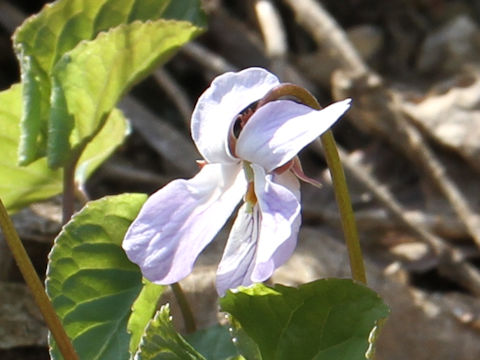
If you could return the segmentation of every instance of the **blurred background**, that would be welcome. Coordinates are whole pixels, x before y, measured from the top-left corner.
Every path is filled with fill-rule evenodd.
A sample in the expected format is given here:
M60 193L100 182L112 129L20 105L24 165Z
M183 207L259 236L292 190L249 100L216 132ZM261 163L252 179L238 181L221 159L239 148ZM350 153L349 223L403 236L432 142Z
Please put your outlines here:
M377 359L480 359L480 0L271 0L226 1L204 0L203 5L208 17L208 29L203 35L183 48L167 65L133 88L120 106L132 123L132 132L125 143L89 180L86 191L91 199L124 192L153 192L176 177L190 178L198 171L195 160L200 158L189 136L190 115L197 99L216 75L253 66L261 66L275 73L282 81L295 83L309 89L323 105L348 97L353 98L353 108L334 128L350 187L367 265L369 285L379 292L393 310L377 345ZM272 281L293 285L320 277L349 277L348 259L341 232L338 214L320 144L316 142L301 153L305 173L325 184L321 190L303 184L303 225L297 252L288 264L277 271ZM4 244L0 241L0 359L48 359L45 327ZM49 248L60 226L59 199L42 204L37 204L15 215L16 226L39 272L44 275ZM19 67L12 48L11 35L25 18L39 11L47 1L37 0L0 0L0 91L19 81ZM219 238L199 261L196 271L182 283L196 308L197 319L203 327L216 322L216 293L213 286L215 267L222 252L224 235Z

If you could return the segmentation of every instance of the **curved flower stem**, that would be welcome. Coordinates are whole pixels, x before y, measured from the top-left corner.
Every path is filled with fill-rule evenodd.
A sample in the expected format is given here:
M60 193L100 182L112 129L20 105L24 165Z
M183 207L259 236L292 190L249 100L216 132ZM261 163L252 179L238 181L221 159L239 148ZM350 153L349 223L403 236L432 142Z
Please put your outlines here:
M66 333L46 293L41 281L38 276L24 247L0 198L0 225L6 241L21 272L27 285L30 289L47 325L53 336L64 359L78 360L79 358L74 349L71 342Z
M196 331L196 325L193 313L184 292L179 283L171 284L171 288L177 301L183 316L185 329L187 333L192 333Z
M75 197L76 191L75 176L75 172L77 164L81 151L76 154L74 154L70 162L65 165L63 169L63 193L62 216L62 224L65 225L71 218L74 213L75 209Z
M349 256L352 278L357 281L366 284L366 276L362 253L353 211L344 173L340 160L338 152L332 132L329 130L322 135L321 139L325 152L325 157L331 174L335 195L339 209L343 231L346 241ZM284 97L293 97L305 105L317 110L322 108L314 96L304 88L290 83L282 83L273 89L262 98L257 104L257 108L271 101Z
M365 284L367 283L365 269L356 224L344 172L340 160L338 152L332 132L329 130L322 135L321 139L325 152L325 156L331 175L335 194L340 213L342 226L348 250L352 277L355 280Z

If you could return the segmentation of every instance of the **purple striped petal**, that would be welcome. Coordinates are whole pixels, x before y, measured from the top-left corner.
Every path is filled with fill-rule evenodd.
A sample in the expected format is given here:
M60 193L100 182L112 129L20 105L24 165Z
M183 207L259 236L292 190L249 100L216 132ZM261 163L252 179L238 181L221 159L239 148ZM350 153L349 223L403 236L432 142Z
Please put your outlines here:
M240 164L206 164L195 177L189 180L176 180L171 182L151 196L144 205L139 214L128 230L123 243L123 247L131 261L139 265L144 276L151 281L160 284L169 284L179 281L191 272L195 261L202 250L210 243L229 217L245 192L246 186L246 181Z
M333 104L319 111L293 101L281 100L270 102L259 108L248 121L239 136L236 146L236 154L240 158L263 166L267 173L284 164L293 158L307 145L330 128L350 107L350 98Z
M220 296L224 295L228 289L233 289L242 286L252 285L251 276L255 262L257 243L259 235L260 215L258 206L255 206L252 211L246 212L247 205L245 204L239 209L238 214L231 231L221 260L217 271L216 286L218 292Z
M301 220L300 209L301 211L300 200L299 181L292 173L286 172L280 175L266 174L262 166L251 164L254 171L255 192L261 213L261 221L260 234L257 245L257 250L254 269L251 278L252 282L260 282L267 279L273 274L274 270L283 264L291 255L295 248Z

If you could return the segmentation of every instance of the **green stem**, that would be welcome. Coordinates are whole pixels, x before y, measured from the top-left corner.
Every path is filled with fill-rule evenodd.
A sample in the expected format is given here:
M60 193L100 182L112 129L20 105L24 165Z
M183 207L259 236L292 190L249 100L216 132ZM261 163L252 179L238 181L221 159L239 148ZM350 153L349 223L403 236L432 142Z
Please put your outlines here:
M74 213L75 209L75 196L76 192L75 175L76 166L81 152L78 152L78 154L74 154L70 162L64 166L63 171L63 193L62 216L62 224L65 225L71 218Z
M366 276L362 253L361 249L355 220L344 172L341 164L338 152L332 132L329 130L321 136L321 138L325 153L325 157L331 174L334 190L341 218L342 227L346 241L349 256L352 278L357 281L366 284Z
M341 219L342 227L346 241L349 256L352 278L357 281L366 284L366 276L362 253L353 211L344 173L340 160L334 138L330 129L321 136L322 143L325 151L325 156L331 175L336 199L339 209ZM273 89L262 98L257 104L257 108L271 101L279 99L286 96L292 96L302 103L316 110L320 110L321 106L313 95L305 89L296 85L287 83L282 83Z
M183 316L185 329L187 333L192 333L196 331L196 324L192 310L184 293L179 283L175 283L171 285L171 287L173 292L175 296Z
M21 272L27 285L30 289L47 325L51 332L64 359L75 360L79 359L51 303L24 247L3 204L0 198L0 225L6 241Z

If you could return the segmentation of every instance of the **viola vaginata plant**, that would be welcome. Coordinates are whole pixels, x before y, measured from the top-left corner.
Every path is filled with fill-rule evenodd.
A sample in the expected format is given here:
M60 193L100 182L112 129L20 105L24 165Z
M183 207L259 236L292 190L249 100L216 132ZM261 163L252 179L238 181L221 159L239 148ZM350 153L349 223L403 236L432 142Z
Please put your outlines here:
M0 228L49 328L49 356L55 360L195 359L200 360L360 359L371 358L378 329L389 311L378 295L366 286L365 272L349 196L331 129L350 107L351 100L342 100L322 109L309 91L293 84L281 83L275 75L260 67L219 75L200 97L192 113L191 136L201 156L199 173L190 180L174 180L148 198L145 194L119 194L88 202L84 195L75 200L83 206L75 213L74 201L91 174L123 143L131 127L117 104L133 85L171 58L177 49L203 32L207 21L198 0L59 0L46 5L40 13L26 20L16 31L13 40L23 80L0 93L1 160L0 165ZM320 279L294 287L262 284L294 253L301 221L300 180L319 185L304 173L297 153L320 136L340 212L353 279ZM199 255L236 211L236 217L215 277L221 311L226 313L230 323L196 331L194 317L178 282L190 274ZM45 288L37 276L9 217L30 204L63 194L63 228L56 237L48 259ZM170 284L182 311L172 316L184 317L187 333L179 334L162 296Z

